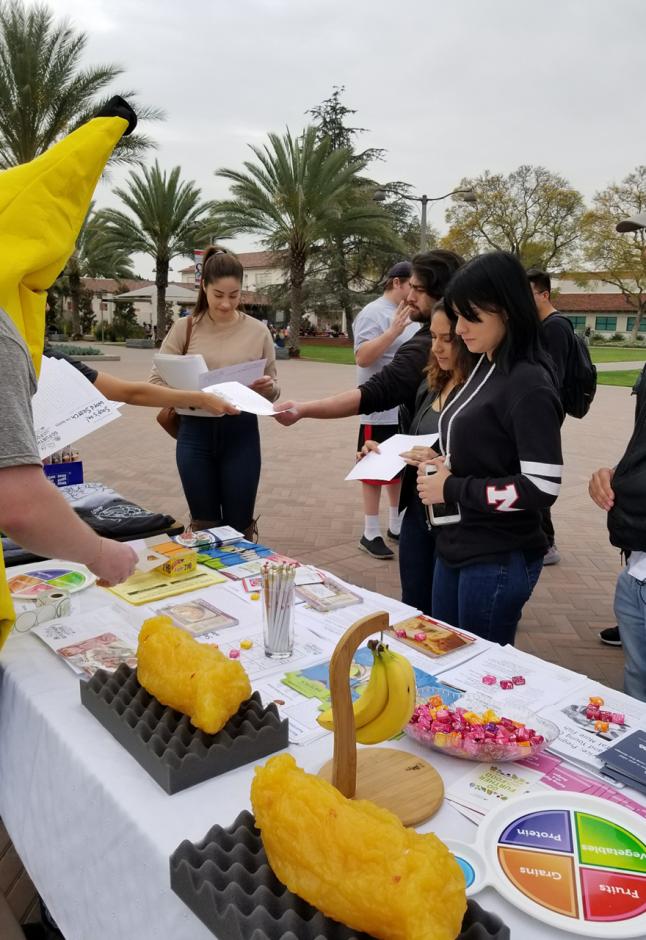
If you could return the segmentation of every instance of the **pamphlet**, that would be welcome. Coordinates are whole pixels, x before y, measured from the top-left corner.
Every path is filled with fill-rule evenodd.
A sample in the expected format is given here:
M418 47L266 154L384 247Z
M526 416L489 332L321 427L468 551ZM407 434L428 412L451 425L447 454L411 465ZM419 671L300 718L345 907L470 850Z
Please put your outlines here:
M261 395L237 381L228 381L209 385L203 388L203 391L219 396L242 411L258 415L275 417L276 413L271 402Z
M362 603L363 598L339 583L326 576L320 583L302 584L295 588L296 595L307 602L313 608L320 611L330 611L355 604Z
M588 681L585 676L577 674L508 645L503 647L494 645L476 657L449 670L442 672L443 681L468 692L483 693L494 702L494 706L504 710L505 706L519 705L538 713L567 695L576 692ZM522 683L507 689L500 687L500 680L511 680L515 677L522 679ZM488 685L483 682L484 675L496 678L496 684Z
M469 635L432 618L420 614L394 624L385 631L392 636L397 637L403 643L422 653L434 657L441 657L475 643L476 637ZM401 635L405 631L406 636Z
M170 617L176 625L185 630L196 637L208 632L224 629L238 625L238 620L201 598L189 598L184 603L180 602L158 609L159 613Z
M625 795L612 786L570 768L558 758L546 753L542 753L522 761L494 764L475 763L470 765L466 773L449 784L446 790L446 798L459 809L465 808L470 811L467 818L475 819L472 814L477 814L477 822L501 804L527 793L555 790L593 795L625 807L646 819L646 807Z
M646 793L646 731L639 729L629 734L621 740L602 752L599 756L604 763L603 773L617 778L628 785L634 787L640 791Z
M379 445L379 453L371 452L356 463L354 467L345 477L345 481L360 480L376 480L391 481L406 465L405 459L399 457L401 453L409 450L416 446L433 447L438 438L438 434L416 435L395 434Z
M76 674L91 677L99 668L113 673L122 662L136 669L136 654L139 631L126 620L123 615L114 608L106 606L85 613L43 623L33 628L31 632L53 650Z
M621 743L636 730L646 727L646 704L622 693L586 679L584 683L552 706L541 710L541 716L552 721L560 727L560 734L550 747L551 751L573 763L596 772L602 771L604 764L604 752L612 745ZM607 730L599 730L595 721L585 716L590 696L603 698L603 709L613 713L624 714L625 725L609 722Z
M321 711L330 707L329 668L329 660L301 670L287 673L283 678L283 683L309 699L318 699ZM418 702L427 701L432 695L441 695L445 704L450 705L460 697L460 693L443 684L438 678L414 666ZM350 669L350 685L353 700L358 699L362 686L368 682L373 661L372 651L366 646L362 646L355 652Z
M33 421L40 459L45 458L119 417L120 413L116 406L105 398L84 376L67 361L43 357L37 392L32 399Z
M200 387L204 389L215 384L227 382L236 382L248 387L255 381L264 375L267 360L265 358L218 368L203 373L199 379Z
M167 575L156 569L148 573L136 572L123 583L107 589L130 604L137 605L145 604L190 591L196 591L222 582L226 580L222 575L214 571L197 571L177 576Z

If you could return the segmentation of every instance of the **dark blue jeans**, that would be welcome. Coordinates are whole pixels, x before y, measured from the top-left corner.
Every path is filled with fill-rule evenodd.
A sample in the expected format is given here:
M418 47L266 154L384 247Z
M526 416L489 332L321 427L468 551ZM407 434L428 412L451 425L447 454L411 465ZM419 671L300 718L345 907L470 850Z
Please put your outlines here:
M402 590L402 601L430 616L432 612L432 588L435 559L435 534L426 524L425 507L415 495L407 506L402 523L399 542L399 565Z
M493 642L513 645L517 627L524 605L529 598L540 575L543 564L542 558L528 563L523 552L516 551L509 554L505 563L478 563L456 568L448 567L440 557L436 558L433 586L433 616L459 628L465 629Z
M261 467L260 442L257 417L244 412L238 415L209 418L181 416L176 452L176 461L185 496L193 519L230 525L242 532L252 523Z

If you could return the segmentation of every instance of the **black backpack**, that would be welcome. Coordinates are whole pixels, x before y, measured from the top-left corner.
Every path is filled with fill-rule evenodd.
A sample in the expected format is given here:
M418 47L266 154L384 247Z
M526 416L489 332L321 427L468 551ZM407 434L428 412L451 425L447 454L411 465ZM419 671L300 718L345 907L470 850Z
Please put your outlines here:
M595 395L597 386L597 370L591 359L588 348L583 339L575 332L571 319L559 314L553 314L568 323L572 331L573 341L569 349L562 392L562 402L565 412L572 417L581 418L587 414Z

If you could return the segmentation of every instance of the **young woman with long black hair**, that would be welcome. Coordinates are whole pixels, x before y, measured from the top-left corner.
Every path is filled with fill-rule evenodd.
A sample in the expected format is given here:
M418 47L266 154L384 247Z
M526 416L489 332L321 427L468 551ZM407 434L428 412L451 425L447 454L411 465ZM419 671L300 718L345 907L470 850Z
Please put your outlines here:
M445 308L466 348L480 357L468 380L442 412L438 424L441 456L430 462L436 472L427 476L427 461L419 466L417 488L424 504L457 504L451 523L437 526L435 571L433 581L433 616L499 643L513 643L522 611L540 575L547 542L541 526L541 509L553 503L559 494L562 466L560 431L563 415L551 362L541 343L539 319L525 271L513 254L494 252L475 258L455 273L444 294Z
M181 416L176 452L177 466L193 521L197 524L228 524L248 535L252 535L254 508L261 467L260 439L256 415L243 412L235 416L228 415L218 418ZM275 362L275 348L270 332L264 324L239 310L244 269L236 256L218 246L209 246L204 254L202 279L193 315L177 320L162 343L161 352L172 354L203 354L208 370L266 358L265 374L250 386L271 401L275 401L279 394ZM164 384L154 368L149 381Z

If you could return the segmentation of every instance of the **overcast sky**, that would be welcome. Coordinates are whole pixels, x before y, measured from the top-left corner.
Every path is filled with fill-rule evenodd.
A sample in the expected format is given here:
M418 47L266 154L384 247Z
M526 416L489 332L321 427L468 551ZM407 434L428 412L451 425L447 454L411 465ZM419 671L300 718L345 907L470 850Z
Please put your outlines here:
M507 173L522 163L540 164L562 174L587 197L646 161L644 109L646 98L646 0L309 0L49 0L54 11L88 33L87 64L114 63L125 67L125 77L113 90L135 89L141 102L164 108L167 121L146 127L158 143L157 158L165 169L180 164L185 177L196 181L207 198L227 195L227 184L212 174L220 166L238 168L249 155L247 144L262 144L267 131L300 130L307 120L305 112L329 96L334 85L346 85L345 104L356 109L355 124L369 129L360 146L386 148L386 160L372 168L374 178L407 180L419 194L440 195L452 189L464 175L476 175L487 169ZM125 175L119 170L97 190L97 205L114 204L111 190ZM442 229L443 208L434 206L430 222ZM235 243L240 250L255 247L247 240ZM142 273L149 274L152 266L137 263Z

